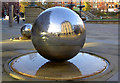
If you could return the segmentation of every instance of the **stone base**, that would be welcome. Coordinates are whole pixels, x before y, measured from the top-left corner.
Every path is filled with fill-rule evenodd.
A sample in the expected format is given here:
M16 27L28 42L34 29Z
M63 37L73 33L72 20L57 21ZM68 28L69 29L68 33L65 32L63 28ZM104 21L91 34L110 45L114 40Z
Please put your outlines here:
M33 81L37 80L42 81L42 80L46 81L51 80L55 81L58 80L58 81L63 80L65 81L70 80L86 80L95 79L100 77L106 74L106 72L108 73L107 69L108 70L110 66L110 65L105 58L99 56L94 54L81 52L79 53L73 58L65 62L53 62L45 59L36 52L34 52L32 53L25 54L18 56L14 57L6 62L5 67L6 72L11 76L16 79L30 81L30 80Z

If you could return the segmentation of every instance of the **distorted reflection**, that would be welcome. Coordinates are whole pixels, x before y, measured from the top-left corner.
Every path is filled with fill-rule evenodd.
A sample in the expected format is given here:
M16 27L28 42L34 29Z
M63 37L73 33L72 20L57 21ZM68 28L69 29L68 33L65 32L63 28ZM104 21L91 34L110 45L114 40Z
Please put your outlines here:
M31 25L26 25L27 28L25 28L25 31L30 31L31 33Z
M40 32L41 38L44 42L45 41L48 39L47 34L49 33L44 32Z
M78 36L84 32L83 27L82 27L79 25L73 25L73 27L69 21L64 21L66 22L61 23L61 34L58 35L61 37L74 37L78 35Z
M42 35L46 35L48 33L44 32L39 33Z
M56 24L51 22L49 25L48 32L49 33L56 33L60 32L60 28L57 28L60 26Z
M32 78L43 79L51 80L52 79L56 80L60 79L65 80L78 79L87 77L92 76L105 71L108 68L109 64L106 60L99 57L98 56L85 53L80 53L75 57L67 61L61 62L51 62L48 60L44 58L37 53L29 53L31 54L27 54L14 59L10 64L10 66L12 70L13 71L18 74L20 74L31 78L32 76Z
M23 36L24 37L30 38L31 36L31 34L32 24L24 24L21 28L21 33Z
M49 39L45 36L42 37L43 41L47 41L45 40Z
M32 32L32 42L35 48L41 55L49 60L62 61L67 60L75 56L80 50L83 46L85 42L86 35L85 26L83 26L84 24L81 19L76 13L71 10L67 8L61 7L55 7L47 9L39 15L33 25ZM85 29L80 29L83 28ZM47 34L44 34L45 33Z
M61 34L59 34L59 37L74 37L75 36L72 25L71 24L69 21L65 21L61 23Z
M61 38L69 38L73 37L71 38L78 36L79 36L85 31L84 27L83 27L80 25L72 25L69 21L65 21L61 23L61 28L57 28L55 27L60 27L54 24L50 24L49 27L48 32L42 32L40 33L42 36L42 40L43 39L48 39L45 37L43 37L44 36L50 35L55 36Z
M62 23L61 24L61 33L65 34L69 34L73 32L72 28L72 24L71 26L70 22L66 21Z
M74 25L74 32L77 36L78 35L82 34L84 30L83 29L80 25Z
M73 64L67 61L65 62L58 63L56 62L48 62L39 68L37 72L36 71L36 76L42 76L52 78L52 77L55 78L61 78L61 75L63 79L64 78L72 77L70 78L75 77L82 75L78 68Z

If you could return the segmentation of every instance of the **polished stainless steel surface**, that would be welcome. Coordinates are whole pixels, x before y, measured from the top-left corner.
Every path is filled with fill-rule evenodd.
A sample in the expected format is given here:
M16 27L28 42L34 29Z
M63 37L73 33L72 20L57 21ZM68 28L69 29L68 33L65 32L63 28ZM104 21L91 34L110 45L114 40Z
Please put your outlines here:
M32 79L33 78L41 80L71 80L84 78L92 76L94 76L103 72L108 68L109 64L106 60L100 57L93 54L83 53L79 53L73 58L67 61L61 62L53 62L46 59L39 55L39 53L28 53L30 54L26 54L13 59L9 64L9 68L11 69L13 75L10 76L16 76L13 78L21 79L21 77L22 76L21 75L26 77L24 77L23 76L22 79L25 78L23 79L25 80L27 76L28 77Z
M24 37L30 38L31 37L31 33L32 25L30 24L24 24L21 28L21 33L23 36Z
M79 16L78 14L77 14L73 11L67 8L61 7L55 7L47 9L45 11L40 14L33 25L32 30L32 41L35 48L44 58L55 61L62 61L70 59L76 55L78 55L77 54L83 46L85 41L86 35L85 26L82 20Z

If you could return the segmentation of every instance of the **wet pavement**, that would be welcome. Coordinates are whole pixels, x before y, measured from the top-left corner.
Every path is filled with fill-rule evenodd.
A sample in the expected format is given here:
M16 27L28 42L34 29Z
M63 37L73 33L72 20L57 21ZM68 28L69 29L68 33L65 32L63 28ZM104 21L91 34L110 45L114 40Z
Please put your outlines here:
M118 79L118 75L120 71L118 69L118 24L85 24L86 28L86 42L83 49L81 50L97 54L103 57L104 57L110 61L110 63L114 64L114 71L107 75L111 78L107 79L104 77L98 79L96 80L100 80L117 81ZM8 21L6 20L7 21L3 21L2 28L2 41L0 41L0 44L2 44L2 65L0 62L0 64L2 67L3 68L3 65L8 59L14 56L15 56L27 53L36 51L33 46L31 41L30 40L20 41L11 41L8 39L21 36L20 31L20 27L25 23L22 21L21 20L20 24L14 23L14 26L12 27L8 27ZM14 79L7 74L4 69L3 69L2 73L2 81L13 81L17 79Z

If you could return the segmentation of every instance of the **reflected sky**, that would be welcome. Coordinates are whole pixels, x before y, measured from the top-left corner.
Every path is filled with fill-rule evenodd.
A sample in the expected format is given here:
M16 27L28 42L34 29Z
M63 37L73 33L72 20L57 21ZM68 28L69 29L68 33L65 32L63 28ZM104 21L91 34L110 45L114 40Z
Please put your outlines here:
M24 56L19 57L12 61L11 66L15 73L16 72L27 76L36 77L36 75L38 79L42 77L47 77L48 79L52 77L55 79L67 78L82 77L96 74L100 72L102 72L108 67L108 63L103 59L96 56L84 53L79 53L73 58L65 62L51 62L48 60L44 58L37 53L30 53L32 54L28 54Z
M52 32L54 33L57 32L61 32L62 31L61 24L66 21L70 22L71 24L72 29L74 32L74 27L75 25L79 25L83 28L86 28L83 26L84 24L82 20L75 12L70 10L71 9L65 8L63 10L63 7L54 7L57 9L51 8L50 8L47 10L46 10L39 15L42 17L40 17L43 22L42 23L38 17L37 21L41 22L39 23L45 25L40 27L43 28L45 28L45 29L42 30L46 32ZM46 31L46 28L45 27L49 28L47 30L49 31Z

